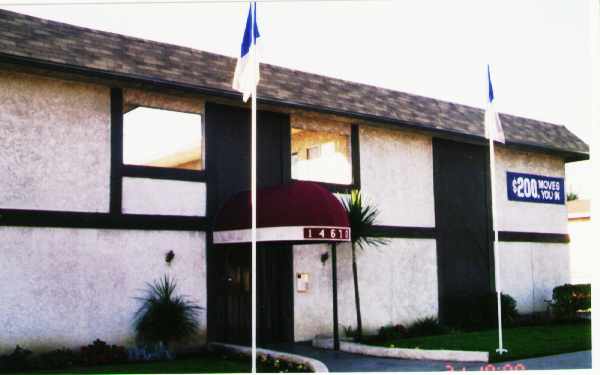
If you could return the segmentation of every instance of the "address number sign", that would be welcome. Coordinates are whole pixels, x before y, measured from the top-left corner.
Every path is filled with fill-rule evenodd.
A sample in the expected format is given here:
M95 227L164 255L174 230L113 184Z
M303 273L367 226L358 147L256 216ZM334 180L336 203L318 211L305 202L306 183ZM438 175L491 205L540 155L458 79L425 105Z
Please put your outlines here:
M305 227L304 230L304 239L327 240L350 241L350 230L347 228L320 227L319 227Z

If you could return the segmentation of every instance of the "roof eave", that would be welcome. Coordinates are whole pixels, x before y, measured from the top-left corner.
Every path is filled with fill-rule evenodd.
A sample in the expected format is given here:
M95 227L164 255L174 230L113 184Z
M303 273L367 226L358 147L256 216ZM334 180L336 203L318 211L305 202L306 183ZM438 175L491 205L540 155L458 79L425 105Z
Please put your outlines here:
M223 90L210 87L195 85L157 79L152 77L127 74L60 63L23 56L10 55L0 52L0 63L27 65L35 68L60 72L70 74L89 76L103 80L114 80L133 83L142 83L161 88L175 90L181 90L228 99L241 99L241 94L232 90ZM337 109L312 105L300 102L262 96L258 95L257 100L263 104L282 105L289 107L354 118L360 120L383 124L396 125L406 129L422 132L443 138L464 141L477 144L484 144L488 141L482 136L442 129L426 124L416 124L396 119ZM579 152L532 144L524 142L513 142L507 141L506 146L523 149L560 155L567 162L589 160L589 153Z

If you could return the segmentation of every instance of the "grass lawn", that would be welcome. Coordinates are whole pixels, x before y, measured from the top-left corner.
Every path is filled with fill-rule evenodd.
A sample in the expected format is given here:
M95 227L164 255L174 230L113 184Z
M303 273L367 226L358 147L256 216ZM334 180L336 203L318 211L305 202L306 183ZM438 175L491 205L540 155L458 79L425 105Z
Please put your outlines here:
M571 324L509 328L503 330L503 336L504 346L510 350L501 357L497 356L495 352L498 344L497 330L491 330L462 333L455 333L443 335L369 342L368 344L388 347L393 346L403 348L438 349L457 350L488 351L490 355L490 362L498 362L508 360L536 357L591 349L591 322Z
M249 360L237 359L224 359L219 357L209 356L201 356L203 357L180 359L170 361L156 362L134 363L88 367L75 367L64 370L42 371L23 373L20 374L123 374L175 373L249 373L251 370L251 365Z

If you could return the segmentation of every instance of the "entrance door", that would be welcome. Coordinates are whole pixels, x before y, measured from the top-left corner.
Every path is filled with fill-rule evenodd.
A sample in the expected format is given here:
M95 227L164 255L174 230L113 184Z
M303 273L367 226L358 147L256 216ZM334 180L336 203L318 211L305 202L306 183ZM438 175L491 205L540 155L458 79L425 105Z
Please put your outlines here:
M206 128L207 204L207 218L212 222L219 209L230 197L239 192L250 189L250 113L249 109L212 103L207 103L205 107ZM225 282L230 274L244 273L243 269L250 270L250 245L245 245L230 251L223 246L214 246L209 232L207 244L208 340L237 342L249 345L251 334L250 313L230 313L246 308L243 295L249 295L249 291L241 293L238 284ZM259 111L257 115L257 183L259 188L282 184L290 180L290 122L287 114ZM276 267L285 263L291 265L291 246L273 249L277 254L261 250L265 272L264 279L274 281L282 288L287 285L291 288L292 277L291 270ZM288 293L268 285L263 287L259 284L258 292L262 297L261 301L269 301L268 315L276 321L288 319L293 322L293 309L289 307L279 309L275 300L284 300L278 296ZM283 337L293 337L287 330L286 333L273 333L273 339L278 340ZM260 327L280 327L289 324L270 323L265 321ZM259 268L258 279L260 281L263 268ZM235 330L246 330L236 335ZM292 303L290 298L285 299L286 303ZM289 283L284 282L285 277L289 278Z
M491 220L489 198L488 151L486 147L443 140L434 139L433 147L434 157L434 184L436 229L438 234L437 243L439 310L440 320L450 324L460 320L460 314L464 309L463 302L493 291L493 254L491 246Z
M293 341L293 278L292 245L260 245L257 250L257 284L258 288L257 301L257 340L260 345Z
M224 322L222 336L223 341L227 342L248 345L251 341L251 286L250 253L245 247L237 246L232 246L221 249L224 261L224 272L223 272L221 293L217 295L216 305L219 306L223 314Z

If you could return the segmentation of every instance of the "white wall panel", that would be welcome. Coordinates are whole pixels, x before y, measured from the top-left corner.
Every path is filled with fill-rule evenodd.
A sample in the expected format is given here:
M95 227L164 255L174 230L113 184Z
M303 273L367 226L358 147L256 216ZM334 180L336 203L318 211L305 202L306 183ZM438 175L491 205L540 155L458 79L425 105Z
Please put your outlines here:
M16 344L32 349L40 348L75 347L88 344L98 338L113 344L133 344L132 318L140 303L134 297L142 295L147 283L167 275L175 277L178 284L177 291L206 308L206 283L205 234L200 232L72 229L0 227L0 268L0 295L2 299L0 306L0 352L15 348ZM201 311L201 330L197 341L203 343L206 330L206 309ZM172 249L176 255L170 266L165 261L165 254Z
M134 214L170 215L193 216L206 216L206 184L201 182L196 182L141 178L124 177L123 180L123 212Z
M514 243L501 242L499 245L500 271L503 292L507 293L517 300L517 309L522 313L529 313L535 311L545 311L547 307L546 300L552 300L552 288L570 282L570 270L569 249L567 244L523 243L514 242Z
M393 130L368 126L360 126L361 183L363 192L366 198L376 205L380 212L378 224L400 226L435 227L433 180L432 137L397 130Z
M392 239L389 244L378 248L369 248L359 252L358 259L358 268L363 326L366 332L374 332L382 326L390 324L405 324L427 316L436 316L438 312L437 278L435 240L411 239ZM303 245L294 247L294 273L309 273L310 283L308 292L294 292L295 341L309 340L320 334L330 335L332 331L332 297L331 258L323 265L320 260L321 254L330 251L329 245ZM340 332L343 326L356 327L356 318L350 244L338 245L338 293Z
M107 212L109 207L110 159L110 93L107 87L48 78L25 74L2 71L0 75L0 187L0 207L6 208L99 212Z
M537 153L531 153L499 147L496 150L496 189L498 229L504 231L539 232L546 233L567 233L567 210L565 205L511 201L507 198L506 171L557 177L564 177L564 161L558 157Z

